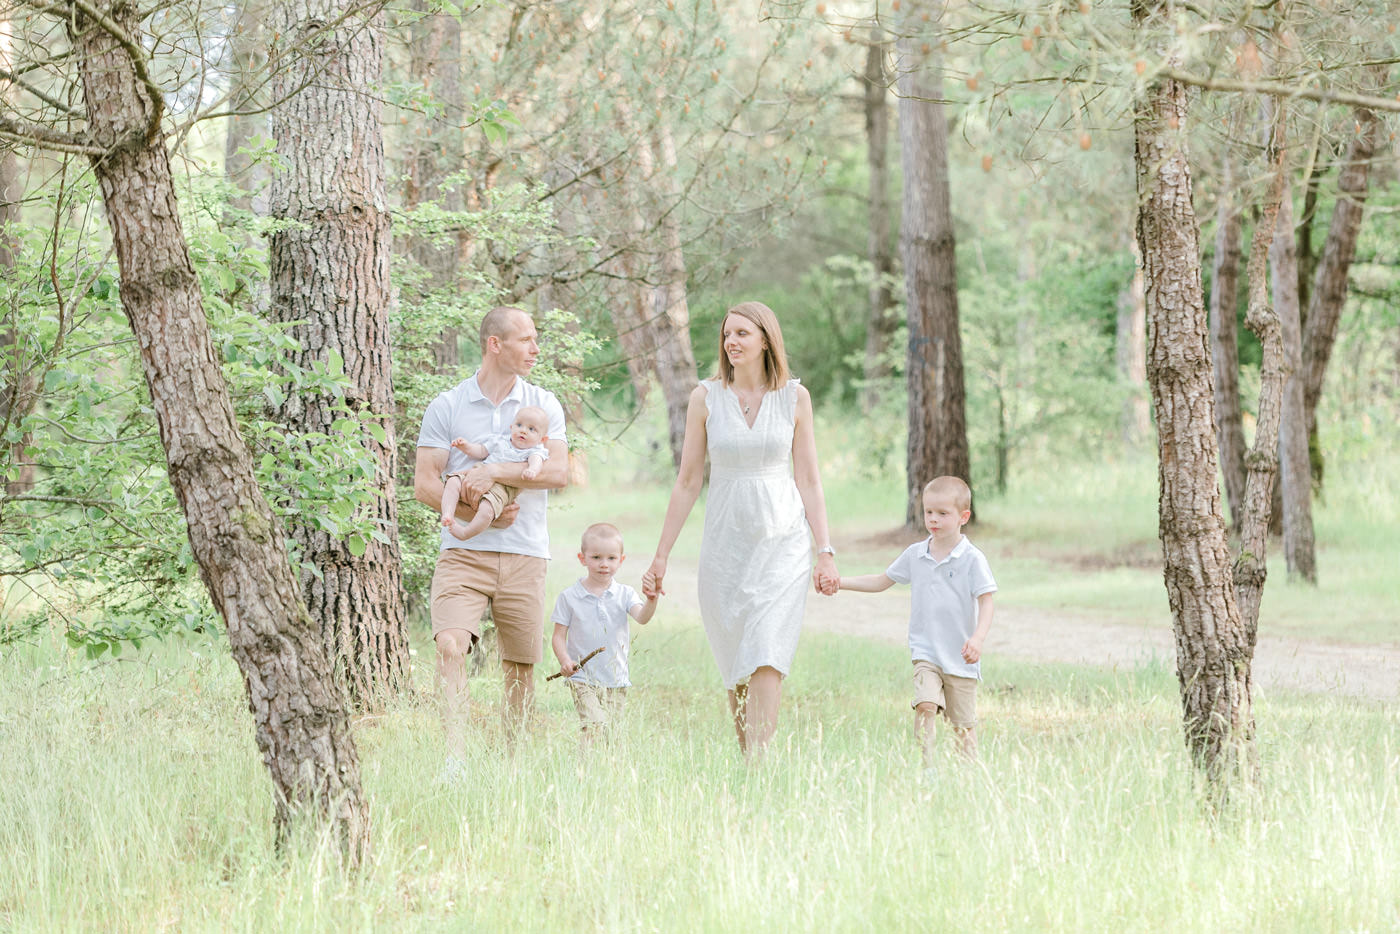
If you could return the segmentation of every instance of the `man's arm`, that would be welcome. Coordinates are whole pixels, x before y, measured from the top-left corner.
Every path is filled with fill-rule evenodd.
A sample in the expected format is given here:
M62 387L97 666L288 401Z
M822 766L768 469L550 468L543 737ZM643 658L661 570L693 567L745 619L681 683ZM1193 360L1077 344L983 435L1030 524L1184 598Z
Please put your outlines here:
M442 474L448 463L449 450L440 448L418 447L415 464L414 493L415 499L440 513L444 489ZM505 528L512 524L519 512L519 505L511 502L491 524L492 528ZM468 521L475 516L476 509L467 503L459 502L455 511L458 518ZM472 499L478 502L482 491L472 493ZM464 476L463 489L464 495L468 489Z
M463 474L465 490L476 500L496 482L521 489L542 490L558 490L568 486L568 456L567 447L563 441L551 439L543 443L550 455L534 479L526 480L521 476L527 465L523 462L502 462L476 465Z

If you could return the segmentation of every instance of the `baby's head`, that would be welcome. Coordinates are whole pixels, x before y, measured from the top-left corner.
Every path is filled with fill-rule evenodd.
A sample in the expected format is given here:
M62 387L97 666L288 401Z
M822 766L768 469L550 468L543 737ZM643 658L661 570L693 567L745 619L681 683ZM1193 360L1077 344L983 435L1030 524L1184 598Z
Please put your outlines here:
M535 406L522 406L516 413L510 432L512 444L515 448L524 450L541 444L548 439L548 416L542 408Z

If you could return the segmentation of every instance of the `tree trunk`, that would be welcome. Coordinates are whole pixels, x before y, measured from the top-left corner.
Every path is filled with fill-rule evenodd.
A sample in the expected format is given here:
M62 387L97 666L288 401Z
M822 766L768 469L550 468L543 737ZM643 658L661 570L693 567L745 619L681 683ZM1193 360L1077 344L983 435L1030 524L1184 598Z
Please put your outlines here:
M1116 326L1116 356L1118 372L1127 389L1127 395L1124 399L1120 430L1125 445L1131 447L1139 446L1148 436L1151 428L1148 397L1146 390L1146 310L1140 248L1135 236L1130 245L1135 260L1133 276L1127 288L1119 295Z
M1245 322L1261 343L1260 389L1254 443L1246 458L1248 470L1240 536L1240 551L1234 566L1235 592L1251 658L1256 639L1259 609L1267 573L1266 546L1273 522L1274 496L1277 490L1278 443L1287 365L1279 316L1269 301L1268 256L1288 185L1288 170L1284 143L1286 107L1265 107L1266 113L1272 112L1274 125L1265 148L1274 177L1253 234L1248 265L1248 304Z
M373 706L379 694L407 686L408 655L397 526L396 467L388 316L390 299L390 218L386 200L378 86L381 69L382 13L366 21L337 8L288 0L277 5L280 34L305 44L305 53L279 71L274 84L273 134L284 164L272 180L271 216L290 224L273 235L271 247L272 310L275 320L292 323L301 348L296 362L303 367L339 354L352 387L344 400L359 415L384 427L383 442L363 431L360 439L378 466L372 519L387 541L373 540L356 556L347 540L301 521L291 531L301 546L303 594L352 700ZM289 396L279 415L294 433L332 433L337 398L302 393Z
M1209 321L1215 415L1215 428L1230 517L1230 527L1235 534L1239 533L1243 516L1246 477L1244 428L1240 395L1237 326L1238 277L1242 259L1242 217L1233 187L1231 164L1227 157L1218 207Z
M873 412L879 401L882 384L891 375L890 348L898 323L894 315L894 298L890 284L895 264L890 235L888 142L889 132L889 80L884 61L891 48L878 24L872 29L867 49L866 68L863 78L865 120L869 176L868 199L868 234L867 251L872 277L868 292L867 326L863 376L866 384L861 396L861 408L867 415Z
M1303 333L1301 371L1303 383L1303 401L1314 480L1320 487L1323 477L1324 465L1317 439L1316 411L1346 297L1349 270L1354 258L1370 182L1370 174L1380 123L1374 111L1359 107L1355 112L1358 130L1350 142L1338 180L1339 193L1317 269Z
M1135 113L1135 150L1139 203L1139 240L1143 253L1149 334L1148 373L1158 432L1159 472L1159 534L1163 545L1165 582L1173 621L1186 744L1194 760L1217 787L1252 760L1253 738L1251 651L1236 603L1218 486L1211 372L1191 176L1186 148L1187 90L1180 82L1160 77L1148 85ZM1135 23L1149 42L1148 19L1155 30L1163 27L1164 8L1137 3L1133 9Z
M409 78L427 88L441 112L423 117L405 136L405 160L407 171L403 198L406 209L439 200L446 211L464 210L464 186L443 187L443 181L464 166L464 141L460 125L465 121L461 76L461 23L456 17L442 12L427 0L414 0L413 10L420 18L412 25L409 52ZM467 231L458 231L445 243L437 243L428 237L415 237L409 242L408 253L428 274L426 288L430 291L455 287L460 266L469 253L471 236ZM455 329L447 329L432 349L434 368L445 375L462 364L459 346L460 333Z
M9 436L10 428L30 415L38 397L37 379L16 330L7 323L0 326L0 439ZM7 226L20 221L23 192L20 180L20 161L12 143L5 141L0 147L0 275L7 279L12 275L15 263L15 240ZM26 430L16 441L0 441L4 446L5 495L13 497L32 490L35 480L35 467L27 452L32 436ZM10 69L10 24L0 17L0 68Z
M954 475L970 481L970 457L966 431L965 399L955 259L955 241L948 174L946 119L943 106L941 63L936 53L936 37L925 42L913 27L920 22L920 4L911 2L906 34L897 41L898 58L899 124L904 184L901 238L907 293L908 339L906 378L908 387L907 504L906 522L913 528L922 528L918 493L924 483L938 475Z
M1311 505L1311 484L1301 370L1301 328L1299 314L1298 275L1290 187L1284 186L1270 250L1275 314L1279 321L1284 375L1278 445L1284 548L1289 579L1301 579L1313 584L1317 583Z
M653 290L653 307L649 325L656 373L667 405L669 444L674 464L679 466L685 431L689 398L699 379L690 337L687 292L687 274L679 220L681 194L675 182L677 163L674 141L669 125L662 121L655 134L656 156L654 173L648 184L656 197L660 230L659 283Z
M192 550L214 604L224 619L234 658L240 667L256 727L256 739L274 785L275 817L281 840L300 813L309 813L332 825L352 861L363 859L369 840L369 813L360 786L358 757L341 693L314 627L303 606L288 562L281 527L255 483L250 454L239 434L231 401L203 310L199 286L180 223L167 152L158 134L147 133L151 102L124 47L95 22L75 12L70 30L83 80L90 139L107 151L91 160L103 197L121 276L121 302L134 332L167 460L170 479L185 516ZM127 36L139 37L136 6L120 2L100 5L99 11Z
M263 95L259 92L267 78L267 35L264 25L268 12L264 0L239 0L228 45L231 59L229 106L236 113L226 121L224 168L226 177L239 191L230 197L229 206L237 210L262 214L266 213L268 170L266 162L256 162L249 150L255 136L268 134L267 114L261 111Z

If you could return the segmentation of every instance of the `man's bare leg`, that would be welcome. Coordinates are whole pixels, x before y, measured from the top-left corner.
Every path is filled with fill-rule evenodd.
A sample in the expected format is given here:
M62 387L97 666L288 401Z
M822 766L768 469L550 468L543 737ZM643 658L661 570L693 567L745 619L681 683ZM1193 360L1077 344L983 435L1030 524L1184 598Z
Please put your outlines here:
M534 689L533 664L501 660L504 676L504 695L503 718L507 740L512 743L517 739L528 718L532 704Z
M474 640L470 631L463 629L452 629L439 632L435 638L438 660L437 670L440 711L446 737L448 755L460 762L465 758L465 730L469 715L469 689L467 673L467 659L472 649Z

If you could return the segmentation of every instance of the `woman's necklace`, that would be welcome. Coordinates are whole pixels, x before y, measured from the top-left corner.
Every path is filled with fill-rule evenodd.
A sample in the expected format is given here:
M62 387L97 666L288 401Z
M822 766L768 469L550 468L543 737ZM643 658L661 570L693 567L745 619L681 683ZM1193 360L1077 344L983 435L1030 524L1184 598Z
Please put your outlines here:
M759 403L766 392L766 388L761 388L756 391L756 397L751 395L755 390L740 391L736 388L734 391L740 402L742 407L743 414L747 416L750 412L754 404ZM746 399L746 394L751 397Z

